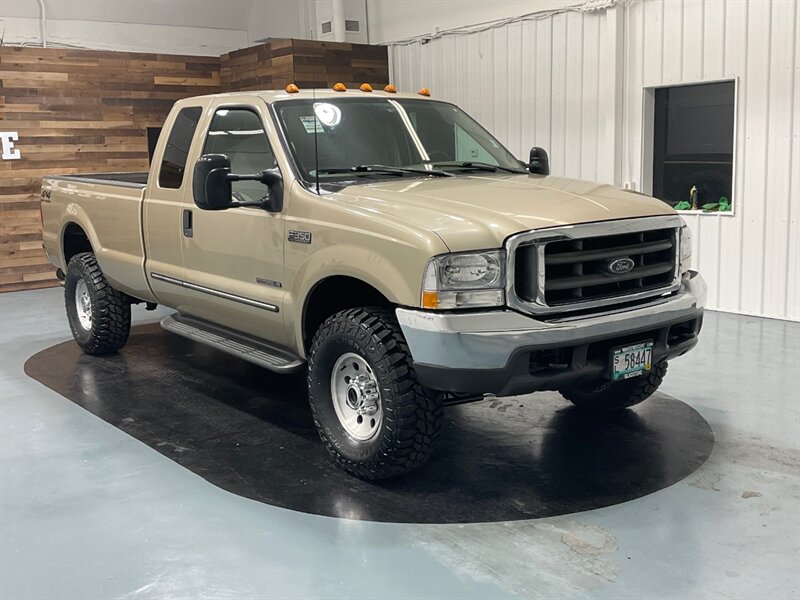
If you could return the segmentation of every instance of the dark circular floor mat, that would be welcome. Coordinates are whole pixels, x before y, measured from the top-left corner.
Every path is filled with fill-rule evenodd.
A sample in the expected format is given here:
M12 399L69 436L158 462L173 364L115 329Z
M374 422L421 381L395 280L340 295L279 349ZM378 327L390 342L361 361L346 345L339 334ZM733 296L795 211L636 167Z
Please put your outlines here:
M207 347L162 331L157 325L136 326L126 347L117 355L101 358L84 355L72 340L34 354L25 364L26 374L224 490L268 504L314 514L373 521L417 523L469 523L539 518L603 507L634 499L671 485L692 473L708 458L715 441L707 422L688 404L659 393L635 409L612 415L586 414L552 393L496 399L445 408L445 425L432 459L417 471L397 479L375 483L360 482L337 468L325 451L312 424L303 376L280 376Z

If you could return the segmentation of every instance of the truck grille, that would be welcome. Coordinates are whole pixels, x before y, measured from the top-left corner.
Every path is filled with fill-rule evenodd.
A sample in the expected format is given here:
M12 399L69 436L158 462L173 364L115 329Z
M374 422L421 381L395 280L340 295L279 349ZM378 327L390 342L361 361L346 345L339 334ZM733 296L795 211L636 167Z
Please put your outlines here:
M653 296L671 289L675 286L678 267L679 230L674 226L603 235L582 236L573 232L569 235L552 235L517 244L514 250L514 293L517 299L535 311L550 312L561 310L576 310L624 302Z

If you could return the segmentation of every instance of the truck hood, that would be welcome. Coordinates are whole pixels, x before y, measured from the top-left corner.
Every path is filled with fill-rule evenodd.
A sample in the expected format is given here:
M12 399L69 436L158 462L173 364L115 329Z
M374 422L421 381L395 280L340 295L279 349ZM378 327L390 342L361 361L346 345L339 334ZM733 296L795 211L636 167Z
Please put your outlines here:
M336 194L339 199L399 221L403 221L435 232L453 252L477 249L501 247L507 237L518 232L551 227L609 220L675 214L673 209L660 200L609 185L553 176L506 175L492 174L429 179L383 181L346 187Z

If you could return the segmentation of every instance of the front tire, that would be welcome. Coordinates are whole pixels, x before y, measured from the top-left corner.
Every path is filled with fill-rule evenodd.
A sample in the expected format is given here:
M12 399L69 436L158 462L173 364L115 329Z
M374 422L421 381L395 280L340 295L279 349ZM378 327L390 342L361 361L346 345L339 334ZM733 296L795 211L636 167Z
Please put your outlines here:
M441 395L423 387L416 382L408 347L392 311L378 308L359 308L342 311L327 319L316 333L309 356L308 381L309 399L316 427L328 451L340 467L360 478L369 480L393 477L414 470L430 456L434 442L440 431L443 413Z
M605 380L577 386L567 387L560 390L562 396L580 408L599 411L610 411L626 409L642 402L651 396L659 388L667 371L668 366L667 361L662 361L654 366L653 370L644 375L620 382L614 382Z
M131 320L131 306L128 297L110 286L97 263L95 256L91 253L81 253L72 257L69 262L65 279L65 302L68 319L74 339L86 354L98 356L112 354L124 346L129 336Z

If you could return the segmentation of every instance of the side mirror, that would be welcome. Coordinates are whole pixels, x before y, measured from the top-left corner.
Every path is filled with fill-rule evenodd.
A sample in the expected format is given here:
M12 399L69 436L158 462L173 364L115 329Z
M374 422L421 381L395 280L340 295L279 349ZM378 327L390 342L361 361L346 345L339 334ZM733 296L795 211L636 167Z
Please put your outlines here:
M533 147L530 151L528 168L531 175L549 175L550 173L548 153L542 147Z
M230 160L227 156L220 154L208 154L200 157L195 165L193 175L193 197L196 205L203 210L223 210L233 207L231 181L229 177L230 173Z
M263 208L271 212L278 212L282 209L283 201L283 184L282 177L277 168L263 171L257 174L232 174L229 156L220 154L208 154L200 157L194 167L193 180L193 197L196 205L203 210L224 210L229 208L250 206ZM267 186L269 191L266 201L246 202L239 202L232 199L232 181L259 181Z

